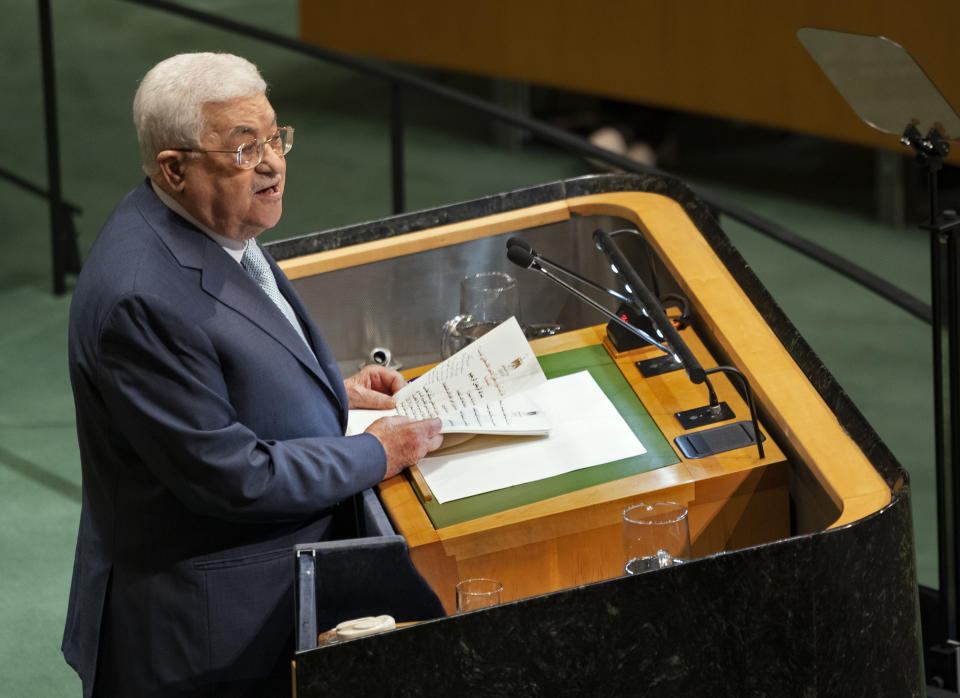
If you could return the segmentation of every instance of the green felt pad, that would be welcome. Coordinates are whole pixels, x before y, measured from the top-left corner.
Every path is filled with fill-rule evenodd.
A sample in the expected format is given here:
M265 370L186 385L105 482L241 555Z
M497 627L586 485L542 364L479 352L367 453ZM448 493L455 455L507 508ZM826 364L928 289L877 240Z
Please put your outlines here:
M589 487L680 462L669 443L634 393L630 385L602 346L595 345L538 357L546 377L551 378L588 370L647 450L642 455L573 471L552 477L444 503L425 501L418 492L424 507L435 528L442 528Z

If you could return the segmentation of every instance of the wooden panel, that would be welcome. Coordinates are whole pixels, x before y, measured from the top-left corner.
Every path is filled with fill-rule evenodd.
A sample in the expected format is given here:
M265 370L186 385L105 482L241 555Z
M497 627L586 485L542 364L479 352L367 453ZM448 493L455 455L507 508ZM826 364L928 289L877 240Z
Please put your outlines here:
M373 0L327 0L323 2L300 1L301 36L307 41L345 52L520 81L792 130L864 145L903 150L895 137L876 132L856 116L795 37L797 29L804 26L886 36L907 48L956 109L960 104L960 75L956 70L954 29L960 24L960 3L943 0L874 0L869 3L822 0L770 1L652 0L633 2L626 0L526 2L503 0L455 4L438 0L416 0L388 4Z
M290 280L396 257L518 230L556 222L569 218L565 202L559 201L429 229L288 259L278 264Z

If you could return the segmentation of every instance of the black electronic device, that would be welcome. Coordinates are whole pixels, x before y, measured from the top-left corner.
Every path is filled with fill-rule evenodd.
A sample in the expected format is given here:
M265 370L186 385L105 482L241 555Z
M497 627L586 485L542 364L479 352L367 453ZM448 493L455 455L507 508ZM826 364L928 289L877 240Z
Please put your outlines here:
M645 313L651 320L657 334L669 348L663 349L668 353L675 354L675 358L681 362L693 384L703 384L707 379L703 369L666 315L659 301L649 290L620 249L608 234L599 229L594 232L593 237L598 248L610 261L612 270L623 278L628 292L636 306L643 308Z
M666 354L648 359L634 362L643 377L648 378L683 369L683 365L672 356Z
M685 457L691 459L696 459L760 443L766 438L761 431L759 442L754 436L755 432L752 421L742 421L681 435L675 438L675 442Z
M750 410L751 422L751 433L759 433L758 419L748 380L738 369L728 366L720 366L707 370L703 369L670 320L666 315L660 302L649 290L633 268L631 264L608 233L598 229L592 234L596 245L610 261L612 270L624 279L626 289L636 305L642 307L653 322L656 334L669 349L665 349L677 362L681 363L692 383L706 385L709 395L709 401L706 407L681 413L691 422L709 417L717 421L727 418L707 375L719 372L730 373L739 377ZM762 439L758 438L755 442L760 459L764 457Z
M613 346L617 352L623 352L649 346L649 343L634 333L626 329L620 324L611 320L607 325L607 333ZM631 326L639 328L649 335L653 335L655 331L652 320L640 312L632 304L622 303L616 312L617 316Z
M675 413L675 416L680 424L684 429L690 429L729 420L734 418L735 414L726 402L719 402L715 405L707 405L686 410Z

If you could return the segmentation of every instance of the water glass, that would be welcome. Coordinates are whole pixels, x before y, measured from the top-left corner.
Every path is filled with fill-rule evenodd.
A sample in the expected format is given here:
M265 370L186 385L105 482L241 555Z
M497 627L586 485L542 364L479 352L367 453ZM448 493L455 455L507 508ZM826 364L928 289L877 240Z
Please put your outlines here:
M519 293L516 280L511 276L503 272L493 271L480 273L465 277L460 283L460 310L458 315L444 324L441 352L443 358L447 358L511 317L519 317Z
M641 503L623 510L623 544L625 560L625 573L631 575L674 565L689 559L690 553L690 545L688 511L683 505L673 502L659 502L652 504Z
M486 578L474 578L461 581L456 586L456 609L458 613L499 605L503 587L501 583L495 580Z

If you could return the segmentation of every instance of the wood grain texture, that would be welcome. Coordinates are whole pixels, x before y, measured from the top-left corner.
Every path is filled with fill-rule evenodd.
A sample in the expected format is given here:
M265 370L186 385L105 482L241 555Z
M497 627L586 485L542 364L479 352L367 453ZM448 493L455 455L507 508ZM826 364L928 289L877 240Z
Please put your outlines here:
M461 243L530 227L552 223L568 218L568 211L563 201L544 204L433 228L288 259L277 263L288 278L295 279L330 271L412 254L418 252Z
M738 0L733 2L650 0L638 2L611 0L588 4L573 0L553 0L550 4L496 0L452 6L440 0L423 0L386 4L371 0L330 0L300 3L301 38L343 52L530 83L811 134L857 144L906 152L896 137L874 130L858 117L798 41L796 31L803 26L884 36L906 47L955 109L960 105L960 74L956 69L954 32L960 21L960 3L937 0L874 0L870 3L800 0L793 2ZM949 160L960 163L960 153L951 153Z

